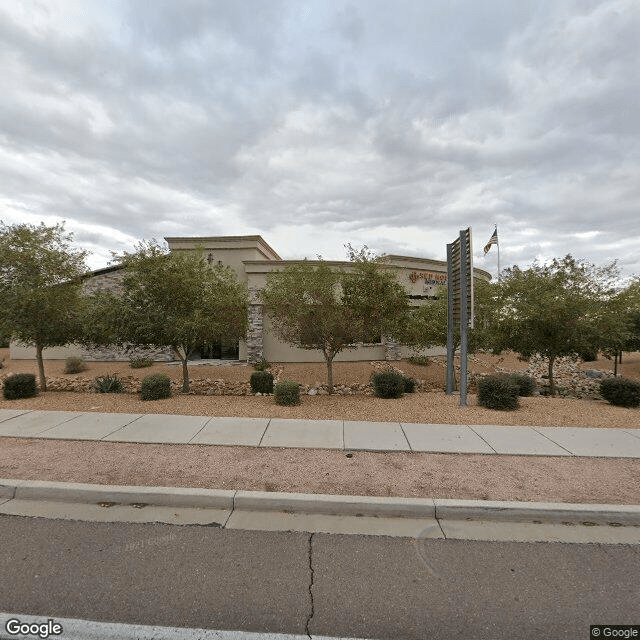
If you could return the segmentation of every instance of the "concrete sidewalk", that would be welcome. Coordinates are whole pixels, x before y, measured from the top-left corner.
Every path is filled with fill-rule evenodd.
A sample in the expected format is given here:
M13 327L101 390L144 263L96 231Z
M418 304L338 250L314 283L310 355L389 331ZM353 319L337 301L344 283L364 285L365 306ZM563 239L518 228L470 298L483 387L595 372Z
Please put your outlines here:
M86 412L36 411L20 409L0 409L0 436L11 437L125 442L247 446L258 447L307 448L378 451L408 451L442 453L470 453L519 455L640 458L640 429L625 429L573 427L508 426L394 423L332 420L301 420L274 418L257 418L186 416L167 414L133 414Z
M3 408L0 412L0 436L12 437L146 443L196 444L294 448L312 448L377 451L408 451L442 453L469 453L521 455L640 458L640 429L615 429L603 428L428 424L262 418L183 416L168 414L133 414L86 412L38 411Z

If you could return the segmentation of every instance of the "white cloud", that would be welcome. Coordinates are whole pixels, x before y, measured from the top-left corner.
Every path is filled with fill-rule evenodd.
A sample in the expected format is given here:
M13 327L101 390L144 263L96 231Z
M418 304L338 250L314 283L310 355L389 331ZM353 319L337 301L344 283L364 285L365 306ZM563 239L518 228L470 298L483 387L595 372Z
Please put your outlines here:
M94 262L109 256L105 248L120 250L136 239L174 235L261 233L283 257L344 257L343 243L366 244L381 252L444 257L444 246L468 225L482 243L499 224L502 265L569 253L601 264L617 257L625 272L640 272L638 205L640 194L640 130L635 107L640 101L640 13L635 0L486 2L314 2L142 1L131 3L68 0L16 2L0 7L0 173L0 217L6 221L64 219L95 254Z

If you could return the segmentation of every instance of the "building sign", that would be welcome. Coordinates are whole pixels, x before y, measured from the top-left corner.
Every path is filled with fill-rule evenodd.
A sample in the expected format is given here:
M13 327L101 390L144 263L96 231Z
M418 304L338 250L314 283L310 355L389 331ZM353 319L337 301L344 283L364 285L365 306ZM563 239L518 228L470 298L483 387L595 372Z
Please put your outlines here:
M424 280L424 285L445 285L447 282L447 274L442 272L424 271L412 271L409 275L410 282L415 283L419 280Z

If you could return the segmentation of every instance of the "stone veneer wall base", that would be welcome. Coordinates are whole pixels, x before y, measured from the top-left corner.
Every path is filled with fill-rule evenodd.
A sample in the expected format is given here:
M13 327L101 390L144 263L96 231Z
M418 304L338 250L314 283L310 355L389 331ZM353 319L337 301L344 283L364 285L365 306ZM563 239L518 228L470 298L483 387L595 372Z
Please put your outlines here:
M401 344L392 338L388 336L384 338L385 350L385 359L389 361L398 360L402 360L401 351Z
M250 304L248 314L248 327L246 343L247 345L247 362L251 363L255 363L263 359L264 355L263 310L263 306L259 304Z

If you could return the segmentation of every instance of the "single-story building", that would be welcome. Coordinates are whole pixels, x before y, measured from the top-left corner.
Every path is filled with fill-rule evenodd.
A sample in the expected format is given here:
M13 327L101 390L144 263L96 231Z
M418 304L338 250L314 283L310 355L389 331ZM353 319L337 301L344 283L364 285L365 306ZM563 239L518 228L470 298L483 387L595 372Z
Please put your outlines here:
M270 362L321 362L323 357L319 351L301 349L279 341L273 333L269 319L256 295L265 284L269 273L300 261L282 259L259 235L249 236L188 237L166 237L170 251L183 251L204 250L205 257L210 263L228 266L234 270L239 280L246 282L250 294L249 327L246 340L218 341L203 346L195 358L256 361L263 358ZM447 262L417 257L386 255L387 263L396 268L396 277L405 289L412 305L418 306L435 297L437 288L447 283ZM382 336L379 343L363 344L338 354L336 361L394 360L411 355L415 351ZM46 359L62 359L72 356L80 356L87 360L128 360L131 354L118 349L87 349L78 345L70 345L64 347L45 349L43 354ZM118 265L90 272L85 278L83 286L86 293L101 289L117 289L122 276L122 270ZM35 348L13 342L10 346L10 358L15 359L35 359ZM173 360L173 355L167 350L159 349L145 354L157 360ZM326 261L330 266L348 270L353 264L346 261ZM490 280L490 274L482 269L474 269L474 279ZM440 349L423 353L442 353Z

